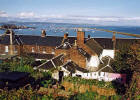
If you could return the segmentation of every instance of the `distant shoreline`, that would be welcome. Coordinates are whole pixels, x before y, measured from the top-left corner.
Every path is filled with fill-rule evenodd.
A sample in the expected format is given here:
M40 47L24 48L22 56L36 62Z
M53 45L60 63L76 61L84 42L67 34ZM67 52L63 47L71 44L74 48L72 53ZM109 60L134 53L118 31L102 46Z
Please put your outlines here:
M23 26L19 26L12 24L5 24L0 26L0 30L13 29L35 29L35 27L31 27Z

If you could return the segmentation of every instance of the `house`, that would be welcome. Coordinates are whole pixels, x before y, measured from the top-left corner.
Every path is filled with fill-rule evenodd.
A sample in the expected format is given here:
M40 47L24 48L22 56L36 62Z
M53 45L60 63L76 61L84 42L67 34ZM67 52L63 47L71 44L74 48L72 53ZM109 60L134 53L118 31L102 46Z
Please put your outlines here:
M114 60L115 52L118 48L120 44L126 43L126 42L131 44L137 40L135 39L130 39L110 38L90 38L90 36L89 35L86 39L85 35L85 31L84 33L81 28L77 32L77 37L68 36L68 34L64 34L64 37L54 36L48 36L44 29L42 31L40 36L28 35L17 35L12 31L11 30L9 34L7 34L0 36L0 53L1 55L5 55L9 54L11 55L16 54L20 55L25 54L29 54L38 60L46 59L46 62L34 68L34 69L38 69L42 71L47 71L53 68L57 68L59 65L64 71L68 72L66 73L61 72L62 76L66 76L72 73L72 75L79 75L80 77L80 72L81 76L90 77L90 72L93 72L92 78L96 78L96 77L101 72L107 68L111 68L108 66L105 68L100 68L100 64L104 64L103 59L105 57L109 57ZM71 67L62 66L65 64L68 66L75 66L70 68L72 68L73 69L68 69ZM102 73L100 78L101 80L104 75L105 77L105 73ZM90 71L87 73L82 72L82 71L86 70ZM74 68L74 74L72 71ZM76 65L78 66L80 67L76 67ZM108 69L106 70L109 71Z

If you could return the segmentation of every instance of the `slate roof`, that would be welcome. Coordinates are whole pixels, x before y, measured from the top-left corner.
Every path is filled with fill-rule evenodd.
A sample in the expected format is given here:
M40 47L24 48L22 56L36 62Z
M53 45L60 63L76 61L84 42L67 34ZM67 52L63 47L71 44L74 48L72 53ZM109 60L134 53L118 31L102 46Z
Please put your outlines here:
M55 67L52 62L53 61L48 61L44 63L39 66L38 65L39 69L43 69L48 70L55 68Z
M65 55L62 54L58 56L51 59L52 60L47 61L44 63L38 66L39 69L42 69L49 70L53 68L55 68L59 66L63 65L63 61L62 57Z
M42 64L41 61L35 61L30 65L33 67L34 67L38 66Z
M113 49L113 45L112 38L93 38L94 40L100 44L103 48L104 49ZM117 50L120 43L125 43L123 44L127 43L130 43L131 44L138 40L140 40L140 39L136 39L126 38L116 38L116 48Z
M63 38L64 37L54 36L48 36L44 37L32 35L15 35L14 42L15 45L23 44L26 45L35 45L50 46L60 46L62 44ZM96 38L92 38L90 41L90 39L86 41L86 45L87 44L90 44L91 41L93 42L93 40L91 40L93 39L104 49L113 49L113 45L112 38ZM127 38L129 39L121 38L116 38L116 48L119 44L120 43L126 43L126 42L132 43L137 40L135 39L131 39ZM6 36L0 36L0 44L4 44L6 45L10 44L10 40L9 35L4 35ZM76 38L77 40L77 37L69 37L64 41L66 42L70 42L68 43L73 44ZM86 38L84 39L86 40Z
M14 39L13 42L14 40L14 45L22 44L27 45L35 45L50 46L55 46L53 47L61 45L63 38L64 37L54 36L48 36L44 37L32 35L15 35ZM4 35L6 36L0 36L0 44L6 44L6 45L10 44L10 36L8 35ZM65 41L67 41L71 44L73 44L76 37L67 37L69 38Z
M16 81L23 78L27 77L29 74L30 73L22 72L0 72L0 80L7 81Z
M8 35L4 35L6 36L0 36L0 44L10 45L8 44L10 44L10 36ZM13 40L13 44L16 45L20 44L21 43L18 37L19 36L15 36Z
M89 71L85 69L80 67L72 61L70 61L71 62L67 62L65 65L61 66L63 67L67 70L72 73L75 73L76 71L77 70L85 73Z
M53 58L55 56L52 54L47 54L35 53L28 53L26 54L34 58L39 59L47 59L48 60Z
M52 60L56 67L63 65L63 56L65 55L62 54L58 56L52 59Z
M49 46L55 46L53 47L60 45L63 38L64 37L52 36L48 36L44 37L38 36L24 35L20 35L21 41L22 39L23 44L28 45L36 45Z
M102 53L103 49L100 45L101 44L97 43L94 39L91 39L87 40L85 44L94 52L98 55L100 55Z

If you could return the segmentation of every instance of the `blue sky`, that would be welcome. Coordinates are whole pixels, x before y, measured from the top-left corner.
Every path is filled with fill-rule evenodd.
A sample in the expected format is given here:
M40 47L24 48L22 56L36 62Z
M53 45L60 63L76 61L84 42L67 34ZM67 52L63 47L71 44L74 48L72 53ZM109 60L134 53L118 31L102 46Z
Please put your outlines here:
M140 0L0 0L0 17L4 17L13 20L13 18L30 19L40 21L64 22L91 23L97 23L111 24L115 23L117 24L121 22L122 24L139 25L140 21L140 8L139 3L140 5Z

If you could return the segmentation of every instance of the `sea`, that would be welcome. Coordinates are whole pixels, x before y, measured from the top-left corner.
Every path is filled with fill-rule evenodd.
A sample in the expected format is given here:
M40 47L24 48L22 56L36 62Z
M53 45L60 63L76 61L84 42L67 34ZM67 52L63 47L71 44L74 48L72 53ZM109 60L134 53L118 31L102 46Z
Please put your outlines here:
M134 34L139 34L140 36L140 26L106 26L102 25L88 24L79 24L63 23L57 23L41 22L6 22L4 23L0 23L0 26L6 24L12 24L20 26L24 26L33 27L35 28L23 29L16 29L13 31L17 34L28 35L41 35L41 30L46 30L47 35L52 36L62 36L65 34L63 33L68 33L70 37L71 36L76 36L77 34L76 35L77 28L82 28L85 33L86 38L89 34L92 37L96 37L96 38L100 37L105 38L111 38L113 34L110 32L99 31L91 28L101 29L110 30L120 32L124 32ZM116 34L116 37L119 38L138 38L136 37L128 36L119 34ZM6 31L4 30L0 30L0 34L2 34Z

